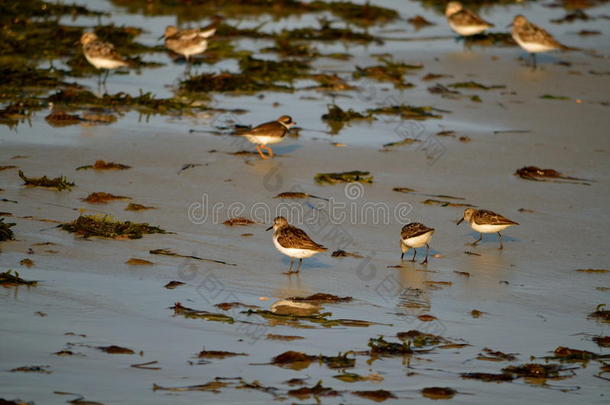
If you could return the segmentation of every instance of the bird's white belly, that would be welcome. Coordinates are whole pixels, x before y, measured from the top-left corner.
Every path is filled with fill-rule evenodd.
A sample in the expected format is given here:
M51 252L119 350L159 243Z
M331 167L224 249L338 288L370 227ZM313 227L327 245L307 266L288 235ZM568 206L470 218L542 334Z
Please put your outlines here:
M486 25L473 25L465 26L457 25L451 22L449 22L450 27L457 33L460 35L465 36L469 36L478 34L484 31L488 28Z
M425 246L428 243L432 236L433 232L430 232L414 237L401 240L403 244L410 248L417 248Z
M86 56L86 59L94 66L99 69L114 69L119 67L126 66L125 62L114 59L105 58L91 57Z
M499 232L507 228L512 225L505 224L501 225L478 224L477 224L473 222L471 224L472 229L473 229L478 232L483 233L494 233Z
M180 53L186 56L196 55L204 52L207 48L207 41L202 41L197 45L183 48L178 51L178 53Z
M278 243L276 238L273 239L274 244L278 251L279 251L283 254L288 256L292 258L308 258L320 252L317 251L304 249L291 248L287 248L283 247Z
M266 136L261 136L245 135L249 142L256 144L260 144L265 145L278 143L282 141L284 137Z
M540 43L528 42L521 41L518 36L513 36L513 38L526 52L531 53L538 53L552 51L558 48L555 47Z

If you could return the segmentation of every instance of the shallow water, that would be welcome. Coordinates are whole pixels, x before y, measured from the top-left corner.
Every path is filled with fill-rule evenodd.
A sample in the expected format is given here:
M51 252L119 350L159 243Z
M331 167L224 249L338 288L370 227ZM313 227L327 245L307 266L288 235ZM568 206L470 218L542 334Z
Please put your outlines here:
M77 396L56 394L67 391L101 403L270 403L274 396L253 390L222 388L221 393L152 391L153 384L169 387L203 384L217 377L238 377L288 391L284 381L296 377L342 391L342 397L320 397L322 403L371 403L349 391L386 389L403 401L429 402L419 391L434 385L458 390L451 402L472 404L505 403L605 403L608 382L598 377L600 362L571 363L575 376L560 380L490 383L460 379L460 372L499 372L504 366L543 361L559 345L608 355L590 340L593 335L607 335L607 326L586 318L598 304L608 302L609 273L591 274L574 271L581 268L608 269L608 196L610 142L607 135L609 75L591 75L590 71L609 72L609 60L582 53L549 54L538 59L542 68L534 72L516 58L523 53L512 47L476 47L466 51L453 38L440 15L413 2L401 2L401 17L420 14L438 25L416 32L403 21L376 30L398 37L443 37L429 40L387 41L384 46L349 46L354 58L346 63L323 58L315 63L317 69L347 77L356 67L377 63L369 54L388 52L397 60L425 65L408 78L417 87L400 92L388 84L353 80L363 91L340 94L333 100L342 107L359 110L387 104L390 97L415 105L430 105L447 111L439 121L403 122L392 116L369 123L353 123L332 137L320 117L334 98L320 92L266 93L262 100L255 96L212 96L215 107L248 109L244 115L203 114L196 117L142 117L131 111L110 126L50 128L44 120L45 112L36 113L31 122L10 130L0 126L0 165L16 164L31 176L64 174L78 186L70 193L22 187L14 169L0 172L0 197L19 203L0 201L0 211L12 212L17 241L0 244L0 269L18 269L22 277L41 281L38 287L1 289L0 397L45 403L63 403ZM273 248L266 224L230 228L221 223L231 215L245 215L267 223L285 201L272 196L296 188L345 204L345 220L327 226L301 225L315 240L331 248L360 253L364 258L331 258L327 253L306 261L300 276L284 276L289 262ZM231 310L238 323L228 324L172 316L172 304L221 313L213 304L234 300L267 308L278 299L318 292L355 297L351 303L323 305L333 318L361 319L383 324L361 328L344 326L299 328L269 322ZM413 329L436 334L469 346L457 349L438 349L412 356L374 359L358 354L352 373L381 375L384 381L345 383L331 377L340 372L315 363L301 372L264 364L287 349L331 356L339 352L368 350L367 340L382 335L393 342L397 333ZM288 112L303 128L301 136L273 147L279 158L265 161L223 153L253 148L234 139L189 132L189 128L212 129L216 120L235 119L244 124L262 122ZM547 22L564 14L563 9L531 5L487 8L482 14L502 28L517 13L525 13L568 44L610 54L606 20L557 25ZM64 221L75 220L80 209L160 226L176 234L146 236L138 240L84 240L28 216ZM463 245L476 235L464 225L454 226L463 209L421 204L436 194L464 197L464 202L495 210L522 224L505 232L505 250L497 250L495 236L487 236L478 248ZM163 67L108 78L108 91L138 94L140 88L166 98L185 68L164 54L147 54L144 59L166 63ZM405 262L402 269L388 268L399 263L398 235L403 222L413 220L436 228L429 266ZM428 72L454 75L443 84L469 80L508 86L502 90L461 92L480 95L484 103L444 99L425 90L434 83L420 80ZM113 12L101 22L147 27L140 41L151 45L173 17L137 17L105 1L85 2L88 7ZM591 180L590 185L529 182L511 175L526 164L554 168L569 176ZM363 187L319 186L312 180L316 173L359 169L371 171L376 181ZM127 212L123 201L94 206L78 200L97 190L125 195L156 210ZM133 168L123 172L74 171L99 159L130 164ZM231 267L148 253L157 248L235 263ZM196 365L201 349L249 353L249 357L234 357ZM497 363L475 359L485 347L519 355L517 361ZM15 373L8 370L25 365L49 365L53 374ZM114 344L134 349L135 355L109 355L94 348ZM406 134L423 141L381 152L382 144L399 141ZM289 342L265 340L266 333L302 336L306 339ZM151 260L155 266L129 266L124 263L131 256ZM375 201L388 217L373 218L365 203ZM157 360L161 370L141 370L129 365ZM197 65L196 72L236 67L230 61L215 66ZM432 135L443 130L454 130L471 141ZM316 19L306 16L276 23L311 25ZM582 28L602 30L603 35L583 37L574 34ZM219 213L202 221L199 202ZM269 41L237 41L244 48L268 46ZM305 214L323 202L313 200L298 205ZM610 14L608 5L586 10L591 15ZM162 287L173 279L187 284L172 291ZM318 46L322 52L345 51L343 45ZM66 347L78 355L60 358L52 354ZM542 94L569 96L571 100L543 100ZM32 269L18 265L27 256L36 262ZM395 193L392 187L411 187L416 193ZM438 320L423 323L417 315L433 314ZM98 19L77 19L74 24L95 25ZM95 90L94 78L77 80ZM439 289L426 281L452 282ZM510 128L530 132L493 134ZM185 163L204 165L178 172ZM471 316L473 308L484 312L478 319ZM346 143L346 147L331 147L330 142ZM571 62L572 66L556 65L558 60ZM392 8L394 1L378 2ZM471 273L468 279L454 271Z

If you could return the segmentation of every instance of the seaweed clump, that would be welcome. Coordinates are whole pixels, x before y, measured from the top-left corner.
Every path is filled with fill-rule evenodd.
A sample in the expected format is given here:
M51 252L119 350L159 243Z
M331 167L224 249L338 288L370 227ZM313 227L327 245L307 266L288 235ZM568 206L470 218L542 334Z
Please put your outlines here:
M373 114L377 114L400 115L401 118L409 120L424 120L432 118L435 119L439 119L443 116L432 112L435 111L434 107L428 106L413 106L400 104L402 105L396 105L377 108L368 110L369 113Z
M326 41L342 41L340 42L351 41L365 43L375 42L383 45L383 41L364 31L354 31L349 28L339 28L333 26L333 21L321 17L318 21L320 26L316 28L310 27L298 28L290 30L283 30L280 34L285 36L290 39L295 40Z
M180 114L189 112L195 109L205 109L205 107L198 104L180 100L175 98L157 98L150 92L143 93L141 90L139 96L133 96L123 92L112 94L105 94L101 97L97 96L89 90L73 87L69 87L58 91L47 98L49 102L58 105L84 107L97 107L118 110L123 110L127 108L132 108L143 114Z
M68 181L66 177L62 176L51 179L45 176L38 178L28 177L22 172L24 171L19 170L18 174L20 178L24 181L24 185L30 186L34 186L48 188L54 188L58 190L58 191L69 190L75 185L75 183Z
M373 338L369 339L368 345L371 349L371 355L408 355L413 354L413 350L411 349L410 344L404 342L400 343L392 342L388 342L381 336L377 338Z
M302 77L306 71L310 69L309 64L296 60L286 60L278 61L259 59L249 56L239 60L239 65L242 74L249 76L257 77L264 82L291 82L296 79Z
M355 391L350 392L357 396L378 402L382 402L388 399L394 399L398 398L391 392L386 390L379 389L379 390Z
M375 24L383 24L393 21L399 17L399 15L397 11L393 9L372 5L368 2L362 5L353 3L349 1L340 1L327 3L326 6L332 14L337 16L350 23L363 26L369 26Z
M449 399L453 397L457 392L457 391L449 387L426 387L421 390L422 396L435 400L442 399Z
M122 196L104 192L95 192L90 194L85 198L81 199L82 201L90 203L105 204L111 201L117 200L121 200L130 199L130 197Z
M18 286L21 285L34 286L39 283L36 281L30 280L26 280L20 277L18 272L14 272L14 274L11 274L11 270L7 270L6 272L0 273L0 284L4 287Z
M331 369L342 369L355 367L356 359L348 357L348 353L343 354L339 353L337 356L309 355L305 353L293 351L288 351L273 357L271 363L274 365L285 368L289 368L295 370L301 370L307 368L312 362L317 361L324 364Z
M468 81L466 82L459 82L447 85L449 86L448 87L454 88L469 89L486 90L499 89L503 89L507 87L503 85L492 85L488 86L474 81Z
M406 332L401 332L397 334L397 337L402 340L406 340L415 347L432 346L443 344L447 344L451 342L440 336L427 333L421 332L417 330L410 330Z
M598 305L595 311L589 314L588 318L597 320L602 322L606 322L606 323L610 322L610 310L606 310L605 308L605 304L602 304Z
M329 387L322 386L322 382L320 380L315 386L309 387L303 387L287 391L288 395L296 397L302 400L309 398L310 396L319 397L324 396L328 396L332 397L341 395L340 393Z
M98 160L92 165L87 165L81 166L76 168L76 170L86 170L90 169L99 170L125 170L131 168L131 166L119 163L111 162L106 162L103 160Z
M551 378L557 378L561 377L560 373L562 369L561 365L555 364L547 364L529 363L516 366L509 366L502 369L502 373L514 375L517 377L532 378L541 378L546 379Z
M366 183L373 183L373 176L367 171L347 171L349 172L331 173L320 173L315 175L314 181L319 184L334 184L355 182Z
M585 362L591 360L610 358L610 355L600 355L589 351L569 348L567 347L559 346L553 352L554 356L551 356L550 359L555 359L560 361L573 362Z
M181 82L179 87L182 93L234 92L255 92L264 90L285 91L290 90L290 87L283 85L279 85L271 83L266 83L249 75L241 73L231 73L226 71L218 73L204 73L190 78Z
M194 309L185 307L181 303L177 302L173 307L169 307L174 311L174 316L180 315L186 318L197 319L202 319L210 321L225 322L231 324L235 322L234 318L227 315Z
M347 110L344 110L335 104L328 105L328 112L321 117L323 121L326 121L330 128L331 134L335 134L339 133L346 123L355 120L374 120L370 113L364 114L355 111L351 109Z
M15 223L6 223L4 222L4 218L0 218L0 241L13 240L14 240L14 234L12 230L10 228L16 225Z
M464 42L466 46L470 46L474 45L479 46L517 46L517 44L512 37L511 33L499 32L487 32L479 34L466 37L463 38Z
M81 215L74 221L67 223L61 224L60 227L68 232L75 233L86 238L91 237L97 237L115 239L139 239L145 234L152 234L157 233L164 234L168 232L158 227L152 226L145 223L133 223L129 221L121 222L105 216Z
M396 62L392 60L384 58L380 58L382 65L371 66L363 68L356 66L356 71L351 75L356 79L364 77L383 82L390 82L394 84L396 88L402 89L406 88L413 87L413 84L404 81L404 75L411 69L420 69L424 66L420 64L413 65L400 62Z

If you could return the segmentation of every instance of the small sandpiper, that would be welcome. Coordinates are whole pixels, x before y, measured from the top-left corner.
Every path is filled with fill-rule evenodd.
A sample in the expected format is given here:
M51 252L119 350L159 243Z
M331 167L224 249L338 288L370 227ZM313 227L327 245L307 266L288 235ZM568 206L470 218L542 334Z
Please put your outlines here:
M103 81L105 81L110 69L129 66L129 62L121 55L116 51L113 44L106 42L100 40L94 32L86 32L82 34L80 41L82 45L84 55L88 62L98 69L106 69L106 74Z
M574 49L564 45L559 42L550 34L542 28L530 22L523 15L518 15L514 17L512 24L512 37L518 44L522 48L531 55L533 62L533 67L536 68L536 53L546 52L556 50L565 50Z
M400 244L402 252L401 257L401 261L404 257L404 254L411 248L415 249L413 257L410 261L414 262L417 252L416 248L426 246L426 254L425 258L420 264L424 264L428 262L428 256L429 246L428 244L435 230L420 223L409 223L402 228L401 233L401 239Z
M238 135L243 136L250 142L257 145L256 149L262 159L272 158L274 154L271 148L266 145L273 144L281 142L288 132L290 128L297 124L295 123L289 115L283 115L275 121L266 122ZM268 157L261 151L265 148L268 152Z
M315 242L302 230L289 224L286 218L279 216L274 219L274 224L266 230L268 231L273 229L273 241L276 248L282 253L290 257L291 259L289 271L285 274L291 274L295 257L299 259L298 269L293 273L298 273L301 268L303 258L308 258L316 254L328 250L324 246L320 245Z
M464 212L463 216L457 223L458 226L465 220L469 222L472 229L480 233L480 238L470 245L475 246L482 240L483 233L497 233L499 238L500 245L499 249L503 249L502 236L500 232L509 227L515 225L519 225L518 223L492 211L480 209L468 208Z
M191 56L203 53L207 48L207 39L214 35L218 26L223 19L220 17L215 17L212 23L204 28L186 29L179 29L172 25L166 27L164 34L161 38L165 39L165 46L172 51L185 57L188 63Z
M462 36L471 36L481 33L494 25L484 20L476 14L464 8L460 2L452 1L447 4L445 12L449 26L457 33Z

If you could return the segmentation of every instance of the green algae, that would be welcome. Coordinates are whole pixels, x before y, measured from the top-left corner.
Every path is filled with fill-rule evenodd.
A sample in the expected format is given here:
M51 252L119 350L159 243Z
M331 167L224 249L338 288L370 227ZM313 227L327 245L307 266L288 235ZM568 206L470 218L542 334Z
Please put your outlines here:
M373 176L367 171L347 171L349 172L333 173L320 173L315 175L314 180L317 184L322 184L320 185L328 184L332 185L333 184L348 183L352 182L369 183L373 183Z
M0 241L13 240L14 240L14 234L12 230L10 228L15 226L17 224L13 223L6 223L4 222L4 218L0 218Z
M409 355L413 353L409 343L403 342L399 343L387 341L381 336L377 338L370 338L368 344L372 355Z
M159 233L164 234L168 232L158 227L150 225L146 223L133 223L130 221L121 221L115 220L108 216L81 215L75 220L68 223L64 223L60 225L61 229L74 233L85 238L93 237L97 237L113 239L139 239L145 234L150 234Z
M351 109L347 110L344 110L334 103L328 106L328 112L322 115L321 119L329 125L331 134L338 134L344 126L350 122L356 120L365 120L370 121L375 119L370 113L365 113L365 114L357 112Z
M221 92L244 92L248 93L266 90L273 91L292 91L291 87L262 81L248 75L241 73L219 72L221 73L206 73L195 76L185 80L181 81L179 88L179 94L192 96L196 93Z
M22 172L24 171L19 170L18 174L20 178L24 181L24 185L29 186L41 187L46 188L54 188L59 191L68 190L69 192L75 183L68 181L66 177L62 176L57 177L52 179L45 176L38 178L28 177Z
M402 119L413 120L440 119L442 115L433 113L436 109L430 106L415 106L400 104L402 105L395 105L366 110L370 113L375 114L400 115Z
M37 281L27 280L21 278L18 272L14 272L14 274L10 274L12 270L8 270L5 272L0 273L0 284L4 287L18 286L23 285L31 286L35 286L39 283Z
M304 77L306 72L310 69L309 63L297 60L286 60L276 61L259 59L249 56L239 60L239 65L242 74L257 78L261 81L270 83L281 82L286 82L291 83L296 79Z
M177 302L173 307L169 307L174 311L174 315L179 315L189 319L202 319L210 321L218 322L222 322L232 324L235 322L234 318L224 314L208 312L209 311L195 310L190 308L184 307L181 303Z
M410 70L414 70L423 68L423 65L419 64L409 64L402 62L397 62L385 57L378 58L382 64L361 68L363 67L356 66L356 71L351 75L356 79L367 78L382 82L390 82L394 84L396 88L403 89L413 87L413 84L404 81L404 75Z

